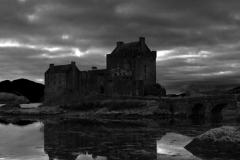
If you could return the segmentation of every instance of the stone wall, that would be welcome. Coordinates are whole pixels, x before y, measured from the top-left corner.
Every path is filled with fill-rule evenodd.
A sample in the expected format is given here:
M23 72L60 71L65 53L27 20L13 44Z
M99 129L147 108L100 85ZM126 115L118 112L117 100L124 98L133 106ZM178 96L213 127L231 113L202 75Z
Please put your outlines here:
M63 93L67 86L66 75L65 73L58 73L54 74L45 74L45 97L48 97L53 94L59 94Z
M85 93L93 93L104 94L112 96L121 96L119 95L126 96L143 96L144 90L143 80L136 80L128 79L128 77L117 75L119 76L111 76L111 73L106 70L93 70L91 71L86 71L80 72L80 79L79 83L80 89L79 87L80 92Z
M72 69L67 72L66 77L67 75L66 80L66 87L67 91L78 91L79 89L79 78L80 72L75 65L75 63L72 67Z
M108 95L117 96L143 96L144 92L144 87L143 82L142 80L138 80L122 79L116 79L116 78L112 80L108 80L107 87L107 91Z
M107 89L106 91L107 85L107 77L109 76L107 70L103 69L105 70L99 70L85 71L81 71L79 77L79 88L80 92L85 93L93 93L93 92L101 94L107 94Z
M135 61L134 71L133 78L137 80L144 80L144 83L149 84L155 84L156 82L156 52L145 52L138 54L136 58L134 59Z

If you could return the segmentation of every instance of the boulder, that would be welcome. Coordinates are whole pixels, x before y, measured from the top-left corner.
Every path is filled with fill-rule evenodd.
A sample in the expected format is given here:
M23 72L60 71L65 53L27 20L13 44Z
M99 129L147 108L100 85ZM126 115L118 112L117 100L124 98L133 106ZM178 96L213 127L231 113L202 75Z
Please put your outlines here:
M18 96L10 93L1 92L0 95L0 103L9 104L24 104L29 103L29 101L26 97L22 96Z
M232 156L235 154L240 154L239 152L240 148L240 127L228 126L223 126L223 127L212 129L203 134L200 135L193 139L190 143L185 146L186 149L191 152L195 155L219 155L220 152L224 154L225 153L230 156Z

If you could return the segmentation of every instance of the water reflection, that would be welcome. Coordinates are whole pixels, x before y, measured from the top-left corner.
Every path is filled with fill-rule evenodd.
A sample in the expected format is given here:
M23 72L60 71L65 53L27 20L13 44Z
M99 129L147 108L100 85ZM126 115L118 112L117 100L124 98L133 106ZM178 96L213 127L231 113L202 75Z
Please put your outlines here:
M10 119L5 119L7 120L3 119L0 119L0 124L3 125L7 125L11 124L17 126L27 126L31 124L35 123L38 121L28 120L24 120L12 118Z
M197 153L193 154L183 148L188 143L193 139L191 138L215 127L209 121L195 120L164 119L154 121L148 125L143 127L143 126L123 125L123 123L116 125L116 123L110 124L97 121L97 123L92 121L91 122L82 120L76 121L66 121L52 120L42 123L30 121L26 120L23 120L15 118L2 121L3 124L0 124L0 159L37 160L105 160L133 160L137 159L142 160L182 160L180 159L200 160L201 155Z
M70 122L59 124L45 123L44 130L44 149L50 160L58 159L61 160L71 160L80 159L84 160L93 159L105 160L122 159L127 160L138 159L142 160L149 159L156 159L156 143L154 139L151 140L151 135L147 134L144 130L137 130L129 128L106 128L102 126L94 126L88 127L77 124L73 124Z
M39 129L42 125L41 123L37 122L24 126L19 126L9 123L8 125L2 124L0 124L0 159L11 160L15 159L18 160L48 160L48 156L44 153L43 146L43 133L39 131Z
M163 136L160 140L157 140L157 159L163 159L170 156L171 157L167 159L173 159L177 160L182 159L200 160L200 159L196 157L191 153L185 149L183 147L187 145L193 138L179 134L175 133L167 133L167 134Z

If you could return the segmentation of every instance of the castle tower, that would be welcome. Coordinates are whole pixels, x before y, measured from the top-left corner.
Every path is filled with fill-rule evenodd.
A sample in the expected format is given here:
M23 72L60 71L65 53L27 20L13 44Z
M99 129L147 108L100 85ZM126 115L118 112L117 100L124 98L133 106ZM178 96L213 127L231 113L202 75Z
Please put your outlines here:
M125 72L132 75L130 77L134 80L143 80L145 85L146 84L155 84L156 82L156 51L151 51L148 47L145 42L145 38L143 37L139 37L139 41L128 43L121 42L117 42L117 46L116 47L113 51L112 53L107 55L107 69L111 71L114 70L119 72L118 75L124 74Z

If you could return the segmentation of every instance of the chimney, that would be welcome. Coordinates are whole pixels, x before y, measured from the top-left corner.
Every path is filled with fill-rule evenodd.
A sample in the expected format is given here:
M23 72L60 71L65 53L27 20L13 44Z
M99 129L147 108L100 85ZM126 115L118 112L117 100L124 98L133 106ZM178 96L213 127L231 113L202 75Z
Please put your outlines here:
M145 44L145 37L139 37L139 40L140 44Z
M71 64L73 66L75 66L75 61L72 61Z
M97 70L97 67L93 66L92 69L93 70Z
M117 43L117 47L123 45L125 43L120 41L118 42Z
M49 67L52 72L54 69L54 64L50 64L50 65Z

